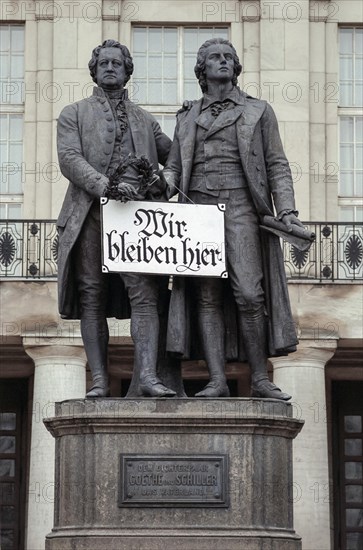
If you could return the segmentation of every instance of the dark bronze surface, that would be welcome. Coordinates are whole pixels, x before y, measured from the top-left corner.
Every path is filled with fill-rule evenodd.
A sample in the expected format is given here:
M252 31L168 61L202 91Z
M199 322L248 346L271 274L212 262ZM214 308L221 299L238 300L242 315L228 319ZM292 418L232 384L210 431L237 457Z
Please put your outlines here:
M100 198L105 196L124 201L145 198L161 200L165 184L161 184L158 174L159 163L165 164L172 143L163 132L154 117L129 100L125 86L133 71L133 62L127 47L114 40L107 40L93 50L89 66L91 76L97 85L91 97L65 107L60 114L58 121L57 144L60 170L70 183L57 223L58 233L58 271L59 311L63 318L80 318L81 332L88 363L93 379L93 385L86 395L90 398L109 397L110 393L107 366L107 355L109 336L107 317L131 318L131 333L135 347L135 366L128 396L165 396L184 395L179 374L176 381L175 391L165 386L160 378L166 364L165 347L159 326L165 323L163 316L167 316L168 300L168 276L158 278L142 275L109 276L101 271L101 251Z
M237 79L242 69L236 50L229 41L221 38L213 38L205 42L199 49L194 70L203 94L202 98L187 105L184 111L178 113L174 139L164 172L169 197L179 193L179 201L200 204L225 204L225 238L228 281L203 278L190 282L179 277L174 277L168 325L167 351L180 354L184 359L205 359L209 370L210 382L195 396L206 398L229 397L229 390L225 374L225 363L229 360L248 361L251 371L251 397L288 400L292 397L269 381L267 371L267 357L286 355L296 350L297 338L289 300L279 237L269 231L260 231L261 220L277 217L278 225L284 235L305 230L297 217L291 171L282 144L274 111L266 101L255 99L238 88Z

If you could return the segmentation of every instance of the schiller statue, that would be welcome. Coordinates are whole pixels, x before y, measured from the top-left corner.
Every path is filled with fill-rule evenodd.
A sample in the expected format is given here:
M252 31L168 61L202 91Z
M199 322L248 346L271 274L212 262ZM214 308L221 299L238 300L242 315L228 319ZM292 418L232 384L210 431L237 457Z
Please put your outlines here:
M290 168L284 153L274 112L267 102L250 97L237 87L237 78L242 70L236 51L229 41L217 38L206 41L198 51L195 72L204 96L178 115L174 140L164 173L170 196L179 192L179 201L201 204L226 203L225 222L226 254L229 279L175 277L169 314L168 350L185 358L196 357L206 359L211 379L197 397L229 397L224 368L226 359L247 359L251 369L251 396L289 400L289 396L269 381L267 374L267 358L295 351L297 342L290 306L279 237L260 230L262 216L274 216L273 205L287 232L295 226L303 227L297 216ZM195 335L198 331L201 345L198 351Z

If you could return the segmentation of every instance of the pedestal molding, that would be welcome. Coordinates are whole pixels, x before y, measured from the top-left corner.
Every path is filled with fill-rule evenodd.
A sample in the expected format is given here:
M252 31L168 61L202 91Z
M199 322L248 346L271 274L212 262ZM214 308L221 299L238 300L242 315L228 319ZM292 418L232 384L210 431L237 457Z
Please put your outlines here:
M201 432L222 433L235 433L282 436L288 438L294 438L299 433L303 426L304 420L298 420L280 421L278 420L270 421L266 418L261 418L261 425L252 419L239 422L234 422L234 427L231 429L230 422L226 421L216 422L210 423L191 418L186 421L175 422L167 420L163 421L158 421L145 418L139 417L139 421L143 423L143 427L140 429L140 423L132 422L124 419L120 428L120 422L116 422L111 419L103 419L103 421L94 421L90 423L90 419L86 418L75 423L73 419L64 418L61 422L54 418L48 418L43 420L47 428L54 437L60 437L69 434L76 434L81 426L83 434L102 433L111 433L116 430L119 433L134 433L137 427L139 433L153 433L157 432L165 434L182 433L187 433L192 428Z

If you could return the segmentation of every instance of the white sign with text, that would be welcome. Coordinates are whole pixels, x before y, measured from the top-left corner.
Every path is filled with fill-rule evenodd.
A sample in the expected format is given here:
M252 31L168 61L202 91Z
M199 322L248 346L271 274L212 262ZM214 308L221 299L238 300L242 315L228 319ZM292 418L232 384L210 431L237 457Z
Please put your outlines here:
M101 198L102 241L103 249L102 272L121 272L193 276L226 277L224 225L224 205L202 205L138 201L132 201L125 203Z

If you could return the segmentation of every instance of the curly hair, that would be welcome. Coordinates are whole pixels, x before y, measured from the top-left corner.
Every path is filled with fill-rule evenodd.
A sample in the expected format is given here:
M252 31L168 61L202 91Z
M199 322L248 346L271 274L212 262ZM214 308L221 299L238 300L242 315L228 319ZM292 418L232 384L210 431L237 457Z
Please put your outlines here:
M93 49L92 53L92 57L88 64L88 65L92 79L97 84L96 74L97 70L97 65L98 59L101 49L108 48L119 48L121 51L124 59L125 73L126 76L124 84L128 82L133 72L134 68L133 61L130 53L127 47L112 39L106 40L100 45Z
M214 38L208 40L202 44L198 51L197 56L197 62L194 68L195 74L199 82L202 92L207 92L207 83L205 71L206 59L206 51L209 46L217 44L223 44L227 45L231 48L233 56L234 66L234 73L232 83L235 87L237 84L237 77L241 74L242 70L242 66L239 61L237 53L231 42L225 39L221 38Z

